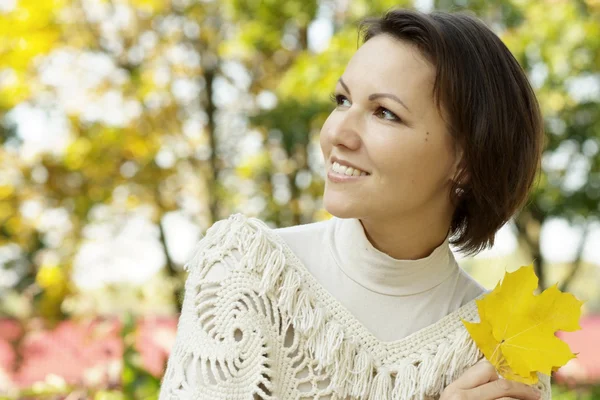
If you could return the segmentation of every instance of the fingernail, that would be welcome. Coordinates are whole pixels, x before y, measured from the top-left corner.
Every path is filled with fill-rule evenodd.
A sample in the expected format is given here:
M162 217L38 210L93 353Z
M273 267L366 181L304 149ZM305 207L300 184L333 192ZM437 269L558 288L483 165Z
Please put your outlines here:
M535 389L533 389L537 399L541 399L542 394L540 390L533 388Z

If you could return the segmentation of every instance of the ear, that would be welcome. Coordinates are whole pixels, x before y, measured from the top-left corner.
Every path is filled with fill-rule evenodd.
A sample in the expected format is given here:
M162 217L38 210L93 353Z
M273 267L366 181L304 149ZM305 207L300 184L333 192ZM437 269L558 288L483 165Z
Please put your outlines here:
M456 150L455 161L451 171L452 175L452 180L456 182L459 178L459 174L463 169L463 175L458 182L459 186L463 187L469 183L470 178L466 169L466 160L464 157L464 153L461 147L457 145Z

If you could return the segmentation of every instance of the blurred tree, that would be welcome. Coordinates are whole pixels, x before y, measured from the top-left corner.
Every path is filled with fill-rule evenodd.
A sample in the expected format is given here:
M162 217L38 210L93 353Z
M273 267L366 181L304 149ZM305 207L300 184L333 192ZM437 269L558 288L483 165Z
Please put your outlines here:
M3 119L1 161L12 173L5 176L0 184L2 244L18 244L29 268L20 279L17 289L36 296L37 310L46 317L57 320L63 316L62 301L74 288L66 280L71 274L71 263L85 239L84 231L98 205L109 205L126 213L146 204L152 207L152 219L158 226L169 273L174 278L178 273L167 248L163 217L168 212L182 209L201 218L197 222L205 227L229 213L231 195L220 183L235 172L237 144L243 133L244 112L253 106L253 95L276 83L277 78L293 61L297 53L306 46L306 30L316 11L316 2L297 1L273 2L269 5L243 1L207 2L148 0L112 1L90 0L45 1L43 8L33 1L18 1L15 6L0 13L0 73L1 115ZM40 152L26 157L19 135L19 114L36 109L64 118L64 129L71 136L63 154ZM39 201L43 209L59 209L68 213L71 230L59 243L49 244L46 232L40 232L39 219L23 217L23 204ZM179 303L182 297L181 287L173 298ZM297 45L281 46L284 39Z
M168 0L19 0L0 7L0 246L19 250L15 259L3 264L19 277L14 289L33 301L30 313L56 321L70 311L65 305L79 289L71 282L77 254L90 237L89 227L97 223L106 208L113 209L115 233L125 228L125 217L146 206L158 231L170 277L180 284L172 299L180 307L183 286L180 272L168 251L165 215L181 210L203 228L239 209L278 226L311 222L326 216L320 205L323 183L318 140L320 128L334 105L326 101L359 43L357 21L368 15L379 15L391 7L410 6L411 1L383 0L224 0L220 1ZM600 4L597 0L531 0L488 2L480 0L436 0L433 5L440 10L470 8L499 34L530 75L547 121L548 141L540 182L527 208L515 218L523 246L531 252L542 289L546 286L544 261L540 249L540 229L550 217L563 217L584 227L584 237L591 222L598 219L600 188ZM64 135L64 150L27 148L27 137L38 135L49 143ZM130 394L139 392L136 367L126 364ZM569 276L562 283L564 291L581 262L582 246ZM318 25L332 27L332 37L324 44L327 28L314 36ZM58 223L49 223L48 213L62 217ZM156 387L157 381L147 375L148 388Z
M542 225L552 217L561 217L583 227L582 243L576 250L577 255L570 272L560 287L566 289L582 263L581 257L589 225L598 219L600 192L600 70L599 2L593 1L567 1L523 2L503 1L497 2L440 0L435 2L435 9L454 11L468 9L482 19L499 34L529 74L539 99L546 122L548 141L539 182L526 209L515 218L520 242L534 261L542 290L547 286L544 270L546 266L540 247L540 233ZM276 90L278 102L276 107L257 114L252 122L272 137L285 152L285 163L263 164L267 168L282 171L291 187L290 208L280 211L295 213L288 221L272 214L266 217L285 225L313 219L315 215L301 216L295 200L303 195L295 182L298 173L307 169L307 145L318 140L319 129L331 108L323 103L358 44L356 27L359 19L367 15L377 15L393 6L410 6L409 2L404 3L380 1L367 3L358 2L325 2L330 8L334 29L334 35L326 52L317 53L307 50L285 74ZM317 180L307 191L319 194L322 180ZM541 12L550 8L553 12Z
M333 108L332 104L327 102L348 61L359 45L358 22L367 15L378 15L391 7L408 6L412 2L400 1L379 0L346 2L336 1L324 1L320 3L321 17L327 20L332 26L333 32L326 51L321 52L305 46L293 65L284 74L274 91L277 97L277 104L271 109L257 111L251 119L251 123L262 131L269 144L265 149L271 153L271 162L266 164L256 164L257 168L267 168L272 172L266 176L272 180L281 177L289 194L273 206L268 208L262 218L275 222L278 226L295 225L319 219L323 212L320 206L324 184L322 177L322 168L314 154L320 153L319 138L320 129L326 118ZM278 201L278 195L269 197L268 201Z
M62 317L61 301L76 288L64 280L71 276L71 265L99 206L108 205L124 216L143 205L150 205L166 257L167 270L174 279L179 273L167 249L164 215L181 209L205 227L239 208L280 226L309 222L324 216L320 206L323 184L318 142L319 129L333 105L325 102L358 44L357 22L366 15L378 15L391 7L410 6L410 1L279 0L267 2L243 0L196 2L188 0L55 0L43 3L23 0L0 12L0 116L4 116L0 131L0 160L3 172L0 182L0 243L13 244L23 251L20 264L25 265L18 289L49 305L39 308L47 317ZM598 94L589 88L598 87L598 1L491 2L438 0L435 4L440 9L470 8L498 32L530 74L546 116L549 139L542 178L529 207L515 219L524 244L536 261L542 288L545 284L538 236L543 222L556 215L587 224L597 217L600 192ZM69 136L64 153L25 151L18 126L34 109L58 119ZM57 242L31 210L35 201L45 210L60 210L68 214L69 233ZM316 50L309 36L312 22L330 22L334 32L326 51ZM249 152L245 146L250 139L261 144ZM174 299L181 301L181 286Z
M546 123L547 144L542 164L542 175L528 205L515 219L521 243L530 253L535 265L541 289L547 287L545 268L547 264L542 256L540 246L540 233L544 223L554 217L566 218L570 223L581 227L582 237L569 273L560 285L562 290L566 290L582 263L582 255L590 224L598 220L600 213L600 26L600 3L594 0L582 1L551 0L541 1L504 1L491 2L476 0L455 1L439 0L435 2L437 9L448 10L469 9L495 30L513 53L527 72L536 91Z

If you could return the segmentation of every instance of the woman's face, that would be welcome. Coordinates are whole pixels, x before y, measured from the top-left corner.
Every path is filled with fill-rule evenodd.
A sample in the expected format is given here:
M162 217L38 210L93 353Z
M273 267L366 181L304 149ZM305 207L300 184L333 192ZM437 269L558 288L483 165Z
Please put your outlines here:
M372 218L383 221L412 219L426 224L453 211L447 194L459 160L451 137L434 102L433 89L435 70L413 45L382 34L369 40L359 48L350 61L336 87L336 106L322 127L320 139L327 174L324 196L324 207L330 213L341 218ZM353 165L369 174L339 181L332 169L335 157Z

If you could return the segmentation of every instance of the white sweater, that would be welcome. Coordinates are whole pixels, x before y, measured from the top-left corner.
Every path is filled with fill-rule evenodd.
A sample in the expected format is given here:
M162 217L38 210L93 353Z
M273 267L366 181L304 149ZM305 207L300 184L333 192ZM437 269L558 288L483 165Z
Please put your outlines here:
M359 220L333 218L327 221L273 230L260 220L236 214L214 224L199 243L192 257L185 267L189 272L176 338L162 382L159 400L348 399L435 399L446 386L483 357L460 320L479 322L475 300L487 292L459 268L449 247L449 237L427 257L419 260L397 260L375 249L367 239ZM550 377L539 374L543 399L550 399Z

